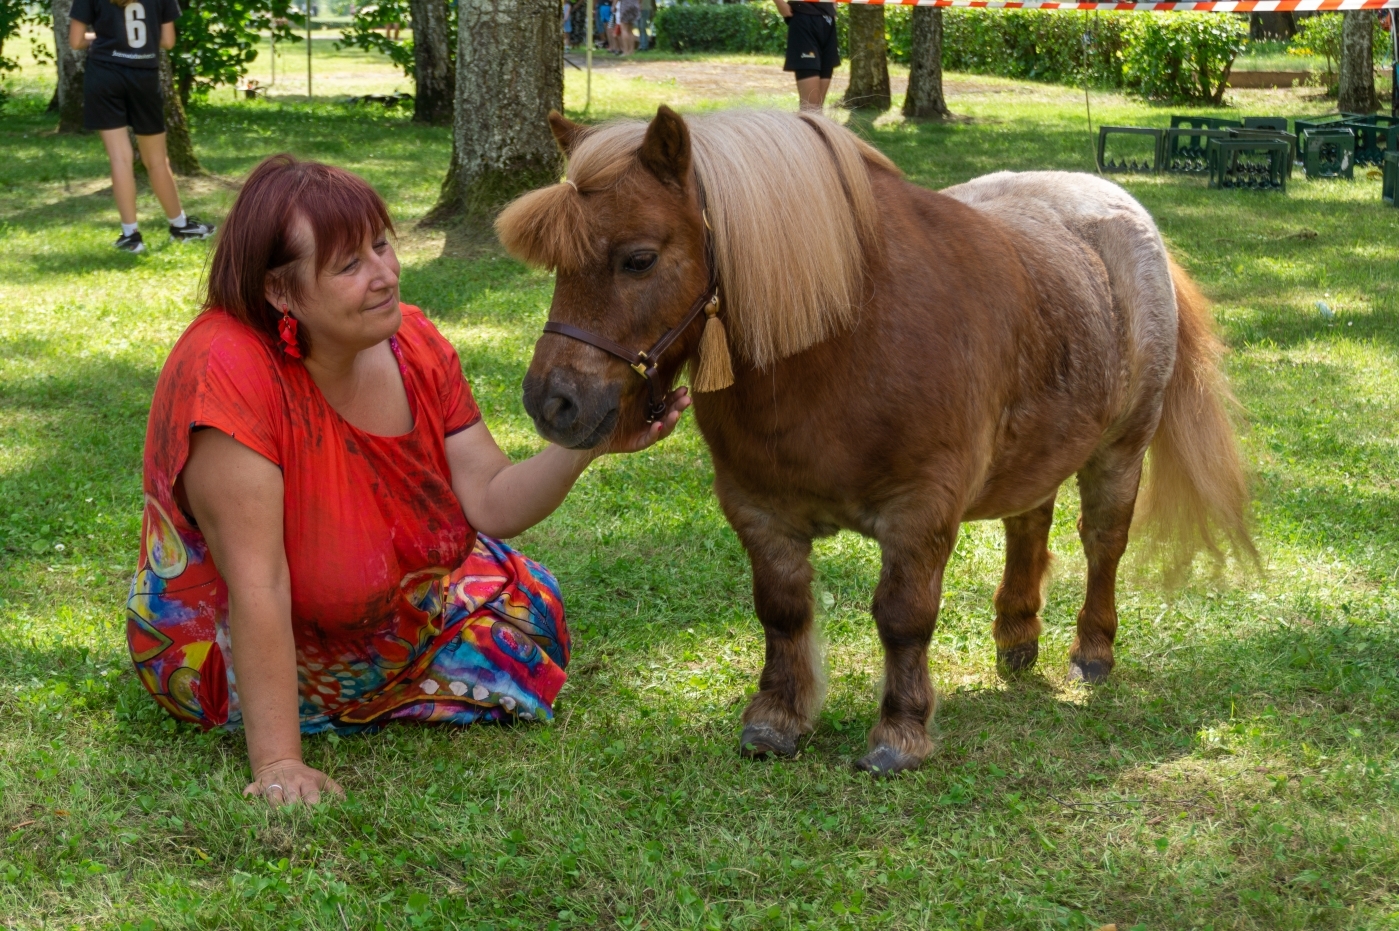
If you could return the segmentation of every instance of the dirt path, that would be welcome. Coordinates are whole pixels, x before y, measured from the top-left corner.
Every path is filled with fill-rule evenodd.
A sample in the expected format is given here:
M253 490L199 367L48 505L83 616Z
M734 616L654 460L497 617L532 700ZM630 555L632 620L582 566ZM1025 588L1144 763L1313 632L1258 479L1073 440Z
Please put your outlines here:
M794 92L794 78L775 61L770 64L729 61L621 59L606 53L594 53L593 67L595 72L623 79L638 78L653 82L672 82L688 95L722 98L757 93L765 94ZM947 76L944 85L946 94L1014 93L1014 88L990 84L973 78ZM834 75L828 101L838 100L848 86L848 68L841 67ZM902 95L908 86L906 69L898 68L891 71L891 93ZM581 68L584 62L583 53L575 49L567 57Z
M594 52L594 73L620 79L638 79L651 84L672 84L682 97L720 99L755 95L794 94L793 75L782 71L776 58L769 63L747 62L740 60L672 60L622 59L603 52ZM944 79L944 90L949 102L959 97L1005 95L1059 97L1071 94L1081 96L1081 90L1053 85L1029 85L962 75L947 75ZM1251 108L1275 109L1292 105L1316 93L1312 88L1286 88L1274 90L1232 90L1230 95ZM848 86L849 68L841 67L835 72L827 104L838 103ZM907 90L907 69L897 66L891 69L891 92L898 97ZM573 50L566 57L581 68L585 59L581 50ZM1095 95L1113 93L1095 90Z

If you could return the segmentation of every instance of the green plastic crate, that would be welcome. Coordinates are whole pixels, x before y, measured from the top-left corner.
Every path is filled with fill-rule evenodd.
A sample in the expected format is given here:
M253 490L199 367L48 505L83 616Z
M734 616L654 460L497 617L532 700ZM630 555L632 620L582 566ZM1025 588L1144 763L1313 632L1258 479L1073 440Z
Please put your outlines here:
M1209 187L1216 189L1276 190L1285 192L1292 146L1285 139L1260 137L1236 136L1225 139L1209 139L1207 146L1207 160L1209 164Z
M1207 146L1211 139L1229 139L1229 129L1204 129L1192 127L1173 127L1164 131L1162 147L1161 171L1171 173L1208 175Z
M1242 128L1240 120L1222 118L1173 115L1165 140L1166 148L1163 153L1164 169L1168 171L1184 171L1190 173L1202 173L1207 171L1206 150L1209 138L1230 128ZM1183 166L1199 166L1171 168L1171 163Z
M1101 173L1158 173L1161 167L1163 130L1154 128L1119 126L1100 126L1096 152L1097 170ZM1150 156L1139 153L1110 153L1108 143L1111 136L1128 137L1148 137L1150 141Z
M1354 179L1356 135L1351 127L1314 128L1307 132L1301 145L1304 168L1308 179L1327 178Z

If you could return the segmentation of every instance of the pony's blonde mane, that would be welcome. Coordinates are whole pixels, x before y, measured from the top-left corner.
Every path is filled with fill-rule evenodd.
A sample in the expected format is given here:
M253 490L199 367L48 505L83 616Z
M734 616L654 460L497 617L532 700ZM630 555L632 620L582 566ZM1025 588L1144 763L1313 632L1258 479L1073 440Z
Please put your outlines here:
M869 264L881 257L883 245L869 172L871 164L897 173L888 159L832 120L813 114L737 109L688 118L694 173L704 191L725 318L734 352L759 369L806 348L855 323ZM642 171L637 155L648 125L637 121L617 121L592 129L577 142L570 157L567 182L527 194L503 213L496 227L506 248L527 262L568 271L596 255L598 232L588 229L581 195L613 187L631 172Z

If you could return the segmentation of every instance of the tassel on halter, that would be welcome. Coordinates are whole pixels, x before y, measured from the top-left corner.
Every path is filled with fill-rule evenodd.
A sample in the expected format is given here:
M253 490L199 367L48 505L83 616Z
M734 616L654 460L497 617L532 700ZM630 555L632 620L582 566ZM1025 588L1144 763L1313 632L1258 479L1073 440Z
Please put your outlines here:
M697 392L709 392L722 390L732 385L734 379L724 323L718 318L719 298L717 292L705 309L706 317L699 350L699 360L692 387Z

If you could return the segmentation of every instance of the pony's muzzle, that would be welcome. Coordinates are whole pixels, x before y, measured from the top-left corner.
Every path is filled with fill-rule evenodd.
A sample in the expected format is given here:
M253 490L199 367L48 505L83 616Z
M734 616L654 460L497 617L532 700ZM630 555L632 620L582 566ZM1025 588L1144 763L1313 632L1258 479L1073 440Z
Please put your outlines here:
M619 413L620 384L599 384L566 367L556 367L541 376L529 373L523 382L523 402L539 433L550 441L569 448L585 449L594 447L605 440L616 426Z

